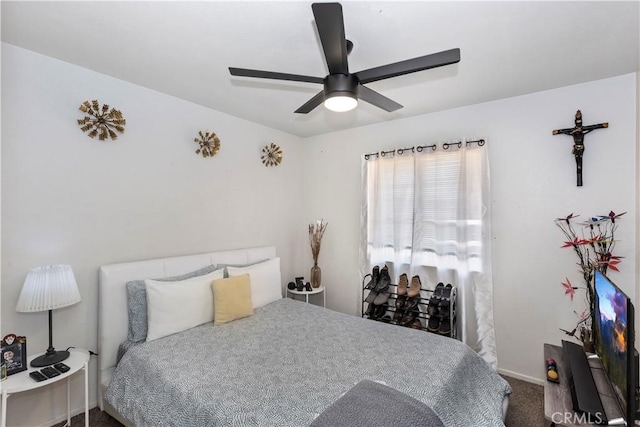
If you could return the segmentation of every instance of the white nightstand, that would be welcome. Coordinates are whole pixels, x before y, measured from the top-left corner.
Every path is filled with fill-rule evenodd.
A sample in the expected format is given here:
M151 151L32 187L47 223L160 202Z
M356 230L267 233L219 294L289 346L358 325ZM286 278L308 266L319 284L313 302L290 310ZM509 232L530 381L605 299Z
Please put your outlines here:
M62 362L71 368L70 370L55 377L41 382L37 382L29 376L29 372L42 369L29 366L28 370L10 376L5 380L0 383L0 387L2 391L1 427L6 427L7 401L8 397L12 394L47 386L66 378L67 382L67 426L70 426L71 413L70 408L70 377L80 370L84 370L85 423L85 427L89 426L88 382L88 364L90 357L90 353L86 350L73 348L69 350L71 356ZM45 353L40 353L28 358L28 364L33 359Z
M287 296L290 294L297 295L301 295L305 296L305 299L306 303L309 303L309 296L311 295L318 294L322 293L323 299L323 307L326 307L326 298L325 287L326 286L322 285L320 287L316 288L312 288L312 291L307 291L303 290L303 291L292 290L287 288L286 290L287 292Z

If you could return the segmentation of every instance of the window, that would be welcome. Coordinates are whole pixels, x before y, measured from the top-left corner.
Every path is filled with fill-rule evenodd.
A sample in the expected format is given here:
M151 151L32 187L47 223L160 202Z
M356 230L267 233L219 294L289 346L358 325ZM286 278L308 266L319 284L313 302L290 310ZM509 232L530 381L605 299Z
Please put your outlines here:
M419 275L424 286L433 289L438 282L451 283L458 288L458 322L462 339L478 351L486 354L485 359L495 366L495 340L493 330L491 264L489 172L487 146L469 142L458 147L454 144L448 149L403 150L402 154L371 155L363 161L363 189L361 261L361 274L368 274L373 266L388 264L394 284L400 274ZM480 327L484 332L489 325L491 333L477 333Z

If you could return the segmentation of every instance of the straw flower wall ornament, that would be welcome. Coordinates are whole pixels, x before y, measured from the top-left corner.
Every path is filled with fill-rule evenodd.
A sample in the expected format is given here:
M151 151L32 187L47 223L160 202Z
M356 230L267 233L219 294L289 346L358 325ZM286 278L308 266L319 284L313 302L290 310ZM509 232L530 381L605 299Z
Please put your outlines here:
M318 259L321 247L322 238L328 224L321 219L314 224L310 224L308 228L309 232L309 239L314 265L311 269L311 278L310 280L312 287L317 288L321 286L321 270L318 264Z
M77 122L83 132L88 132L88 136L91 138L98 136L99 140L106 140L110 139L115 140L118 138L116 131L122 134L125 129L126 121L120 111L104 103L101 108L97 99L90 102L85 100L78 109L87 115L81 119L78 119Z

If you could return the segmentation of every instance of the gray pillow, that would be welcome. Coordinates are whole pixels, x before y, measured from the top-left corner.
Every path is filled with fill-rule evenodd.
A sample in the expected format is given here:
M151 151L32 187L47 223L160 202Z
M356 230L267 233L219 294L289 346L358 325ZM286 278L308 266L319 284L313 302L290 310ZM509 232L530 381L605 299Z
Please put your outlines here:
M147 327L148 323L147 314L147 301L146 288L144 279L131 281L126 283L127 300L128 310L128 340L136 342L145 341L147 336ZM216 265L211 265L183 275L165 278L155 279L154 280L170 282L183 280L204 275L212 272L216 270Z
M224 269L224 278L229 278L229 275L227 267L229 267L242 268L247 267L267 261L269 259L263 259L261 260L245 264L228 264L224 263L218 264L216 265L216 269Z

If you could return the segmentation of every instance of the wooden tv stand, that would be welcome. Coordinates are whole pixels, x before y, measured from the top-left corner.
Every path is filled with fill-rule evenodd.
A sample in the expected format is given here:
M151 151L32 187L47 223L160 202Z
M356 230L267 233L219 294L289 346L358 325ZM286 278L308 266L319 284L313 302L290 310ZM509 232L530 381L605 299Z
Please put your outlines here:
M563 349L559 346L544 343L544 360L551 358L556 359L559 377L559 383L546 381L544 385L544 401L545 419L551 422L550 426L594 426L586 423L586 417L574 412L569 384L563 360ZM602 368L601 361L597 358L590 358L589 363L607 418L611 420L623 416L620 406L613 396L613 390Z

